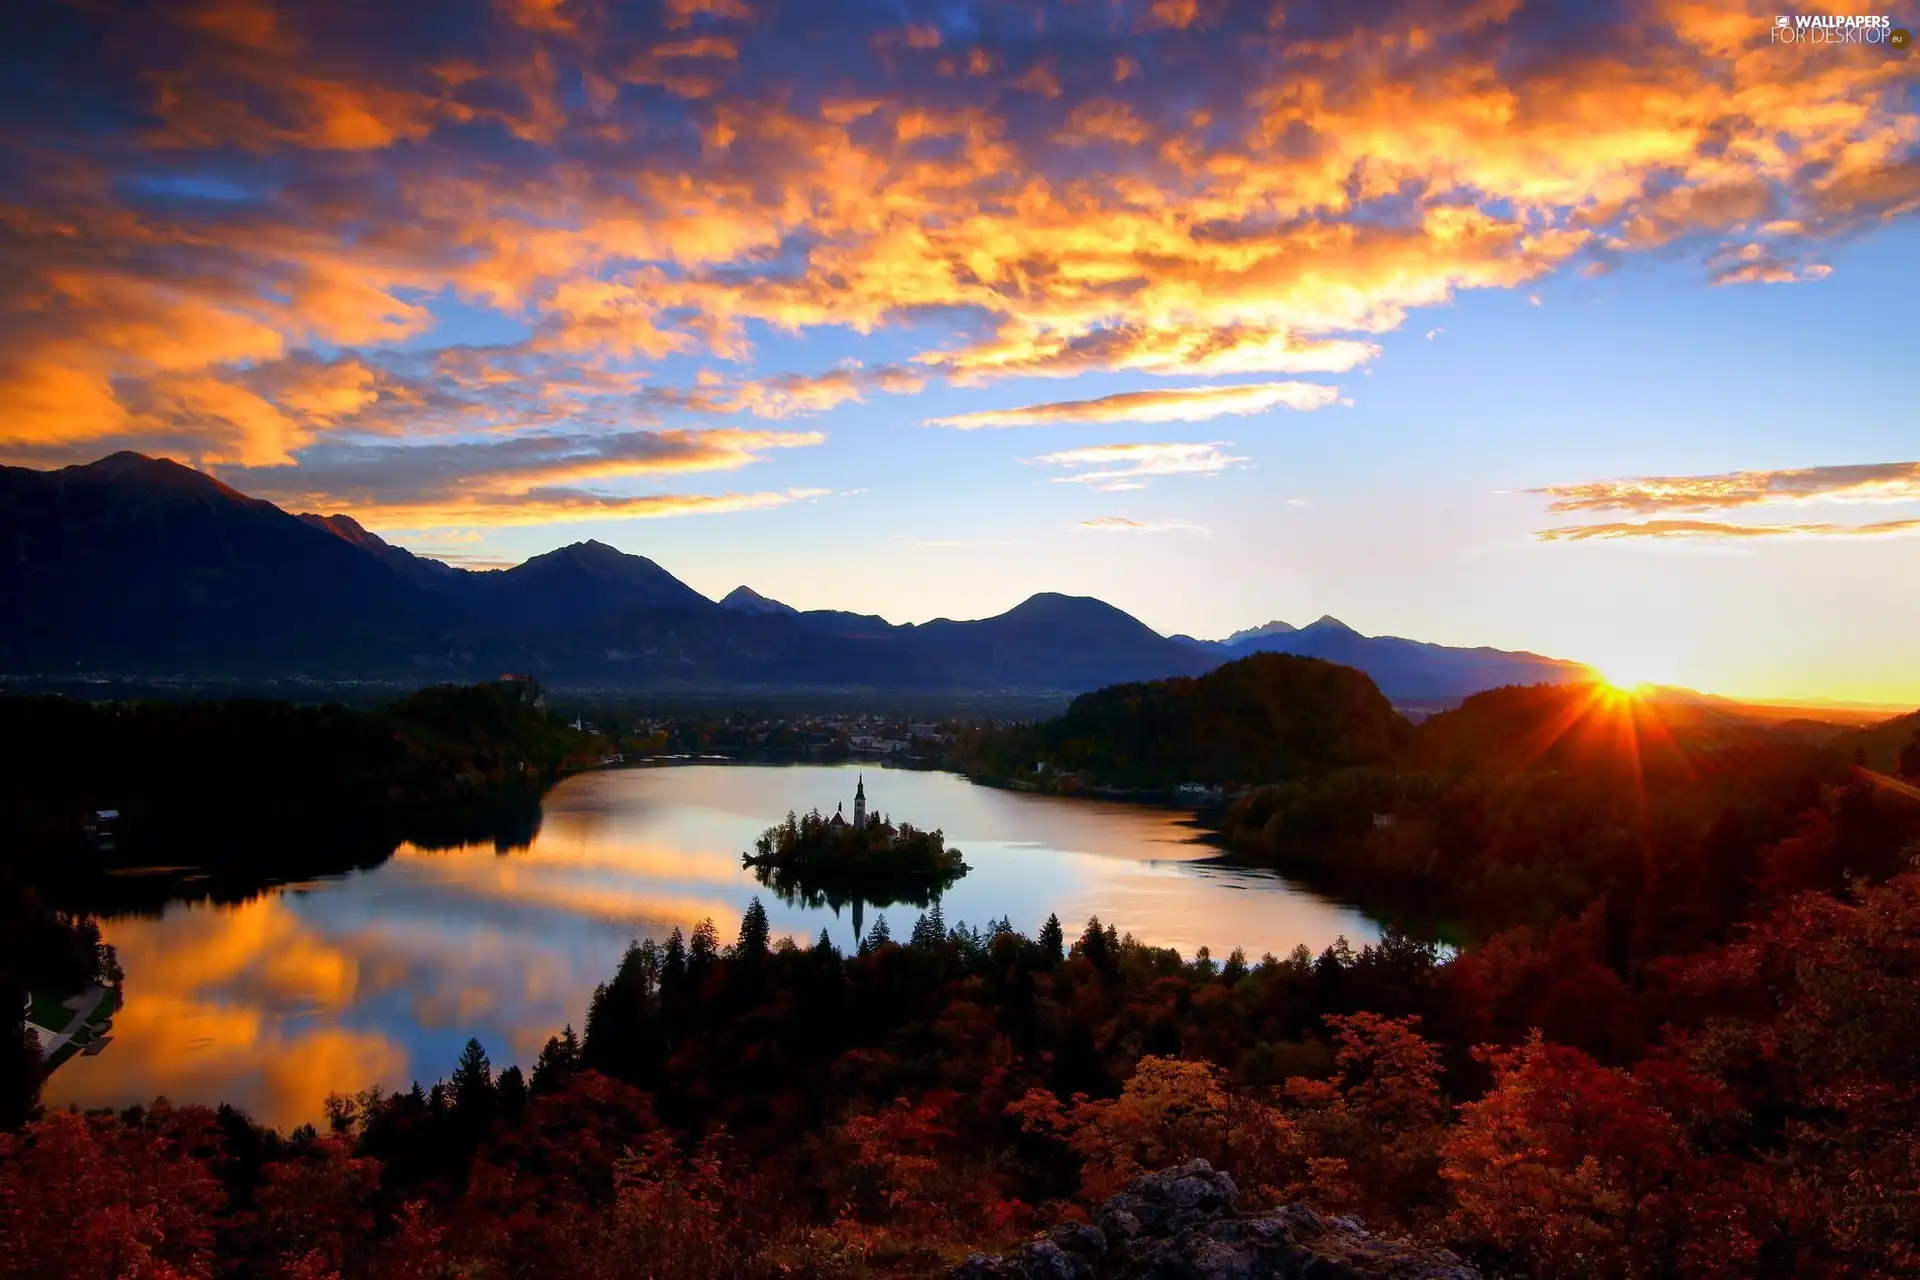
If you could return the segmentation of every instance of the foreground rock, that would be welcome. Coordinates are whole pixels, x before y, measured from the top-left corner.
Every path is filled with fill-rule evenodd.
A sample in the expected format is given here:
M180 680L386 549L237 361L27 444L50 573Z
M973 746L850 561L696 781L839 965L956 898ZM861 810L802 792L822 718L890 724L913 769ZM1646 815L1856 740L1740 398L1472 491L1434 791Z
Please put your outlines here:
M954 1280L1251 1280L1479 1280L1479 1273L1446 1251L1399 1244L1376 1238L1352 1218L1325 1218L1305 1206L1292 1205L1257 1214L1241 1214L1234 1208L1237 1190L1230 1176L1200 1160L1136 1179L1127 1192L1108 1198L1095 1214L1095 1223L1062 1226L1010 1256L972 1255L952 1272Z

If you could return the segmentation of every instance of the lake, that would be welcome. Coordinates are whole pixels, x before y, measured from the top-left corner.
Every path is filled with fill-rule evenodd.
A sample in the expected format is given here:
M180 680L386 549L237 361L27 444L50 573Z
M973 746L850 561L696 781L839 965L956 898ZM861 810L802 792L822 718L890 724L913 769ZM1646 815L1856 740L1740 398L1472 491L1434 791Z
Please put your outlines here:
M122 1106L163 1095L176 1102L230 1102L283 1129L320 1117L323 1097L377 1083L395 1090L447 1076L468 1036L480 1038L496 1066L529 1066L548 1036L570 1021L579 1031L593 987L610 977L628 941L711 919L729 942L750 899L761 896L776 934L809 943L824 927L843 950L857 942L852 913L780 902L739 861L759 833L791 810L851 808L857 776L864 772L870 808L916 826L942 829L972 868L941 900L947 922L980 925L1004 915L1030 937L1056 911L1072 940L1090 915L1188 956L1205 944L1222 960L1233 947L1284 954L1299 943L1317 951L1344 934L1356 947L1379 936L1370 917L1267 870L1222 865L1181 811L1117 803L1044 797L977 786L955 775L854 766L693 766L599 771L567 779L544 798L542 824L528 847L499 852L493 843L440 852L405 845L374 869L271 889L238 905L175 900L158 915L102 918L126 974L124 1004L105 1053L68 1062L46 1084L47 1105ZM904 905L883 909L895 938L904 940L920 910Z

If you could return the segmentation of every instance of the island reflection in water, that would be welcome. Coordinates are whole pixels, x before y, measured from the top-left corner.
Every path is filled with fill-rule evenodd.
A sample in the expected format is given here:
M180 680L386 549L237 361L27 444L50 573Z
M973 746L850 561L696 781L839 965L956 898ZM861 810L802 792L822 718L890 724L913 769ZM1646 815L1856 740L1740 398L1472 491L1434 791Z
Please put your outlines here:
M529 847L501 853L491 843L432 853L406 845L380 867L266 892L239 905L173 901L159 917L119 916L102 921L128 978L108 1051L68 1063L47 1083L47 1104L121 1107L163 1095L177 1103L227 1101L282 1129L318 1118L328 1092L428 1083L449 1073L469 1035L485 1044L496 1067L530 1064L547 1037L569 1022L581 1030L591 990L610 976L627 941L712 919L728 942L748 901L761 896L775 933L809 943L824 927L842 949L856 942L851 911L782 902L741 865L740 853L789 810L832 809L852 796L858 767L698 766L599 772L570 779L546 796L543 822ZM1370 918L1268 872L1201 862L1212 854L1177 811L1025 795L976 786L952 775L866 768L871 804L896 819L942 829L972 870L941 898L946 921L982 925L1003 915L1031 935L1053 910L1073 938L1090 914L1157 945L1283 954L1299 943L1317 951L1342 934L1357 946L1379 935ZM884 911L896 936L904 937L919 911L899 906Z

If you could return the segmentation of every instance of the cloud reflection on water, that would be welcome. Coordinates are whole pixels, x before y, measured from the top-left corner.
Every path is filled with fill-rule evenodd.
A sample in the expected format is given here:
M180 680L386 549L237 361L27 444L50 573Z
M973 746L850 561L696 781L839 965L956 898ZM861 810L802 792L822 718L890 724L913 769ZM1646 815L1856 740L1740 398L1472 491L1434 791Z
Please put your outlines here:
M758 885L737 855L790 808L831 807L851 793L856 769L719 767L603 772L572 779L548 795L542 827L529 849L499 854L491 843L431 853L405 845L383 866L264 894L240 905L173 902L159 918L119 917L104 922L129 978L109 1051L66 1065L47 1086L49 1105L122 1106L163 1094L177 1102L229 1101L282 1128L314 1119L327 1092L427 1083L449 1072L469 1034L486 1044L497 1067L530 1061L546 1038L568 1022L580 1028L593 987L608 977L628 940L712 920L727 939L751 898L762 896L775 931L809 941L825 926L843 948L853 941L852 913L785 905ZM880 771L867 787L877 807L919 825L943 828L974 869L943 898L947 920L981 923L1004 914L1030 932L1055 910L1073 933L1090 913L1161 946L1285 952L1298 942L1318 950L1342 933L1357 944L1378 933L1367 917L1262 872L1193 863L1211 852L1174 811L1036 797L981 788L949 775ZM898 906L889 921L902 933L918 911Z

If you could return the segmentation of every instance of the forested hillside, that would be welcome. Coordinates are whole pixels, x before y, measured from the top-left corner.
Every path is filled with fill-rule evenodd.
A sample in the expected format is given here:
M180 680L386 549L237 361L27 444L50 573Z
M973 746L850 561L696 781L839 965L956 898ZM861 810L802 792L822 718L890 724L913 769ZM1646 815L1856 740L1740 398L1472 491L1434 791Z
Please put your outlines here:
M433 686L372 711L263 701L90 703L68 698L0 698L0 736L27 747L0 776L0 829L8 833L6 861L41 871L52 857L107 863L128 859L178 860L184 848L198 865L244 861L260 874L273 874L275 857L355 835L390 836L392 822L452 815L486 802L534 797L561 773L596 762L604 744L545 715L531 681L505 681L472 686ZM103 808L117 812L110 845L80 839L84 820Z
M1246 785L1396 759L1410 738L1411 729L1363 672L1317 659L1262 653L1227 664L1203 676L1118 685L1080 696L1059 719L983 734L963 747L960 762L972 771L995 777L1018 778L1035 774L1070 775L1095 785L1164 790L1185 782Z

